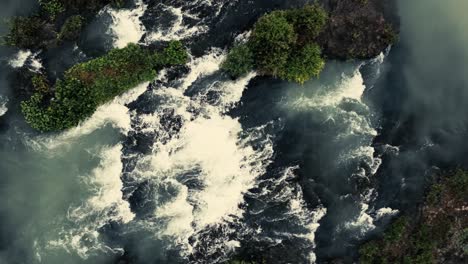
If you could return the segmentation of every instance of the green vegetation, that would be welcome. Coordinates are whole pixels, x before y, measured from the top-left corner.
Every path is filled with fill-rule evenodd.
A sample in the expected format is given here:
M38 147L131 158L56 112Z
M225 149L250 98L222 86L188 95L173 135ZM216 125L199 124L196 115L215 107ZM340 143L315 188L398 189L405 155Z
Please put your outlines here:
M51 19L51 20L55 20L57 16L61 13L65 11L65 9L62 3L59 2L61 1L55 0L39 0L39 3L41 7L43 12L45 12L45 15Z
M314 43L305 45L302 49L298 51L292 52L287 62L287 66L282 68L279 73L279 77L286 80L296 82L302 84L306 81L314 77L318 77L325 65L325 63L321 56L321 52L320 47Z
M81 33L81 30L83 26L83 17L79 15L75 15L68 18L62 26L58 37L59 37L60 40L74 40L78 39Z
M284 12L273 12L260 18L255 25L251 38L248 44L253 51L256 65L259 70L268 74L275 76L284 68L286 64L293 46L296 42L297 36L294 30L294 26L288 22L284 15Z
M328 17L326 13L320 6L316 5L307 5L302 8L289 10L284 14L287 18L288 22L294 25L295 31L298 35L298 40L302 43L309 43L314 41L316 37L318 37L324 28L327 22Z
M433 185L427 194L425 203L422 207L421 216L413 217L406 215L400 217L390 226L381 239L369 241L360 247L360 263L366 264L395 263L421 264L434 263L462 263L468 256L468 215L465 210L468 206L468 172L459 170L439 180L439 182Z
M226 60L223 62L222 67L230 73L234 77L239 77L245 75L249 72L254 68L254 61L253 54L250 49L246 44L241 44L243 45L238 45L232 48Z
M16 17L9 21L10 31L3 39L4 44L11 46L15 46L21 48L31 48L36 49L41 47L45 38L43 30L46 22L43 21L40 17L36 16L29 17Z
M166 49L159 53L154 53L135 44L130 44L122 49L115 49L104 56L84 63L78 64L66 71L63 80L58 80L51 89L45 78L40 76L34 77L32 81L36 90L29 100L22 102L21 107L26 120L33 128L42 131L57 131L76 126L81 121L92 115L98 106L110 100L142 82L152 80L156 75L156 71L163 67L186 63L188 56L182 44L178 42L171 42Z
M325 63L321 55L321 48L315 43L315 39L323 29L327 20L327 14L319 5L307 5L302 8L283 11L275 11L261 17L256 23L249 41L245 44L234 47L229 54L222 66L231 76L236 77L244 75L254 68L262 74L275 76L286 80L298 82L302 84L313 77L317 77L323 68Z
M9 33L3 37L3 44L24 49L46 49L50 47L55 47L62 40L76 40L80 36L81 30L86 23L92 19L97 12L105 6L110 4L115 7L120 7L124 5L125 0L39 0L39 8L38 12L30 16L26 17L21 16L15 17L8 21L10 28Z

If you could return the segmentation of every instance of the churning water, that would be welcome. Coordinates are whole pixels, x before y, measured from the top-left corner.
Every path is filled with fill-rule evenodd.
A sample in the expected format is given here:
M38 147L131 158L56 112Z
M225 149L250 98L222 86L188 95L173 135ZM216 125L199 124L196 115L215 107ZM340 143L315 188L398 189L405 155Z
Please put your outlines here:
M105 35L113 47L123 47L132 41L148 45L167 40L184 40L189 46L191 57L188 65L162 71L154 81L142 84L99 108L93 116L76 127L59 134L39 135L25 126L15 109L9 110L7 89L0 90L0 116L9 125L1 130L0 155L0 222L0 263L221 263L235 256L264 258L269 263L319 263L338 257L355 255L355 246L370 234L376 232L404 207L389 198L389 193L406 187L402 182L396 183L391 176L396 165L415 153L384 132L399 122L390 123L398 109L387 110L376 103L400 97L381 87L396 85L388 77L402 52L400 46L372 60L359 62L329 62L319 79L308 82L302 86L264 78L253 72L238 80L232 80L220 71L220 65L226 55L225 46L236 39L242 41L255 18L271 9L299 5L306 1L273 1L269 3L255 3L260 1L147 1L137 0L132 8L117 10L106 7L97 17L107 17ZM39 72L42 67L42 54L28 51L9 51L4 73L20 67ZM75 46L71 55L79 61L86 57L87 47ZM413 171L422 173L428 166L422 165ZM381 186L386 182L392 187L387 190Z

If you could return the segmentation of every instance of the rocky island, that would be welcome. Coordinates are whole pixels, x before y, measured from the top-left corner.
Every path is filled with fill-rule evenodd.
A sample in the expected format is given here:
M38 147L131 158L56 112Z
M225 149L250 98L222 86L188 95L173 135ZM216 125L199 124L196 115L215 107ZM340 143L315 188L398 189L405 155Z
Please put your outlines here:
M397 40L398 26L397 20L388 15L391 4L376 0L340 0L336 1L325 1L324 6L316 4L289 10L275 11L261 17L255 24L250 37L246 43L237 44L231 51L222 67L234 77L242 76L252 69L257 70L260 74L278 77L285 80L294 81L302 84L306 81L319 75L324 66L326 60L370 59L377 56Z

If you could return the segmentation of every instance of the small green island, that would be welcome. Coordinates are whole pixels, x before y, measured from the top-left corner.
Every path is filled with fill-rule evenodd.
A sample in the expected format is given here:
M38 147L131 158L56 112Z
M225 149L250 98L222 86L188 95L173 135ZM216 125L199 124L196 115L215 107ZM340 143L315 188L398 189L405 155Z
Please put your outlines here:
M161 52L154 52L131 43L125 48L112 50L106 55L74 66L65 72L63 79L56 82L54 86L50 86L46 78L42 75L36 75L32 80L35 91L30 99L21 103L21 108L27 122L34 128L40 131L58 131L73 127L92 115L98 106L111 100L115 97L143 82L150 81L156 77L157 71L165 67L187 63L188 55L181 42L173 41Z
M349 1L348 5L355 7L353 12L345 12L337 8L329 13L321 6L316 4L288 10L274 11L259 18L255 24L247 42L235 45L230 51L221 67L234 78L240 77L255 69L259 74L276 77L284 80L296 82L302 84L308 80L318 77L324 67L326 59L366 59L374 57L396 41L397 36L391 25L384 20L381 14L375 11L374 1L354 1ZM335 25L343 19L346 23L337 29ZM350 47L343 47L336 43L341 41ZM366 27L360 27L364 20ZM333 44L335 48L330 48Z

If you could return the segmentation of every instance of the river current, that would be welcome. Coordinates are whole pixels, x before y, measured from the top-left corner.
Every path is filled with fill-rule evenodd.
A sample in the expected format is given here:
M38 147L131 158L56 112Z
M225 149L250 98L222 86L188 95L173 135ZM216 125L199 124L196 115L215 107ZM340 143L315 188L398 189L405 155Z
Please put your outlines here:
M0 263L162 263L222 263L235 256L247 259L263 259L268 263L326 263L338 257L352 264L357 255L356 247L363 241L378 233L401 211L412 210L421 199L424 187L433 171L465 165L468 99L466 72L468 57L468 36L463 30L468 24L468 19L454 20L453 14L462 1L400 1L402 31L399 43L372 60L341 62L329 61L319 79L299 85L263 77L254 72L233 81L219 69L227 53L226 46L235 41L245 41L249 28L259 15L274 9L299 6L308 1L176 0L145 1L136 0L132 7L119 10L105 7L86 30L82 41L76 45L45 53L1 48L0 139ZM35 71L47 70L58 76L71 65L132 42L150 45L169 40L183 40L189 47L190 61L186 66L163 70L154 81L140 85L99 108L93 116L75 128L58 134L39 134L31 130L22 120L13 96L16 84L11 76L20 68ZM15 1L8 1L3 16L31 12ZM446 42L435 46L432 38L443 38ZM430 18L435 12L440 18L437 24Z

